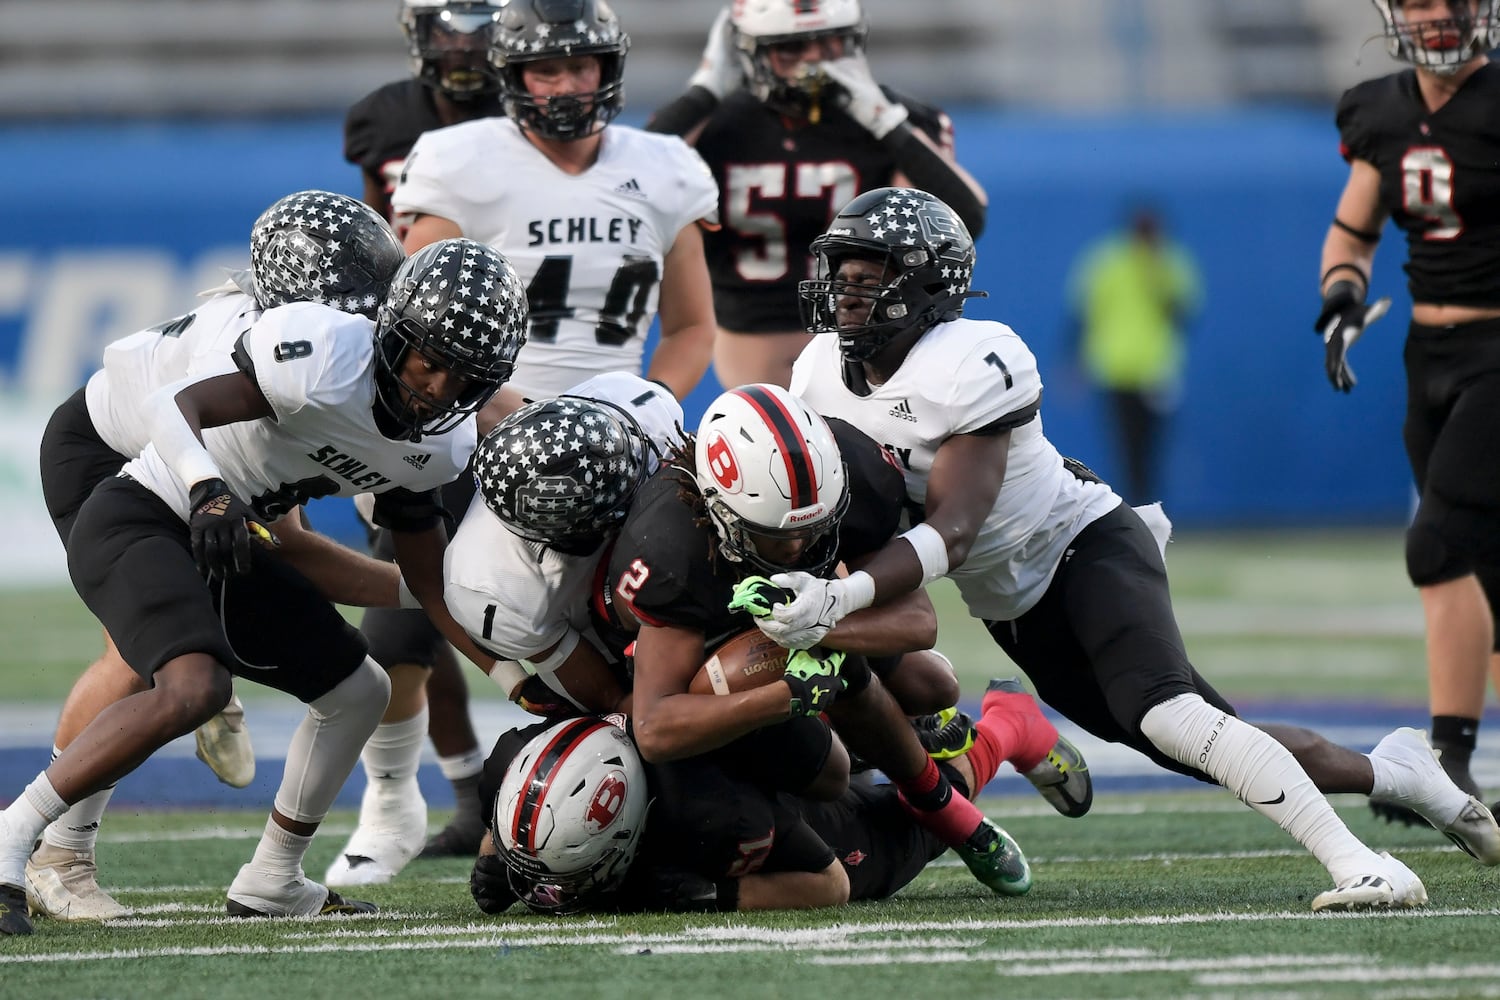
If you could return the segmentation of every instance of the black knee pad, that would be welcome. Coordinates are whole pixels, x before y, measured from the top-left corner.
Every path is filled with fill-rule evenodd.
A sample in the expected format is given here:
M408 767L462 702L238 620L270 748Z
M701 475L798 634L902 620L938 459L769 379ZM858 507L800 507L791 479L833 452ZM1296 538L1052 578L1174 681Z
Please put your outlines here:
M1427 586L1454 580L1472 571L1471 563L1466 553L1472 549L1460 539L1452 538L1451 519L1428 517L1420 509L1417 518L1406 532L1406 562L1409 579L1416 586Z

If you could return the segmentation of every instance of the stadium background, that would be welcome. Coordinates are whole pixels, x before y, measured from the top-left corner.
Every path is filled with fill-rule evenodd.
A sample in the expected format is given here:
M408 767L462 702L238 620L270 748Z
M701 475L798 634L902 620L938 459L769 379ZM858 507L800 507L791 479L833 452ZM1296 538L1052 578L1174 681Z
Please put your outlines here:
M1179 526L1399 524L1410 500L1399 440L1401 319L1406 301L1396 236L1381 255L1373 287L1394 299L1393 317L1361 344L1354 361L1361 385L1349 399L1328 390L1309 321L1316 309L1317 251L1344 175L1331 109L1344 85L1389 69L1373 7L1344 0L1067 0L1041 5L963 0L917 4L868 0L872 63L883 82L950 109L957 123L960 160L988 189L991 207L974 285L992 294L971 311L1010 323L1037 351L1048 387L1047 430L1062 449L1113 474L1099 403L1065 365L1063 286L1070 259L1088 241L1119 222L1130 200L1148 197L1202 262L1208 305L1193 330L1183 405L1170 448L1164 495ZM107 341L178 312L227 265L242 263L249 224L264 205L292 189L321 187L359 194L358 172L341 159L341 113L356 97L407 72L394 0L145 0L127 5L85 0L64 5L26 0L6 4L0 50L0 164L6 194L0 248L0 515L11 533L0 554L0 581L62 580L61 556L38 500L35 442L52 407L88 376ZM635 43L627 65L628 121L635 123L683 86L717 4L709 0L623 0L616 6ZM346 503L326 502L314 509L319 526L346 538L356 530ZM687 405L690 420L718 390L711 377Z

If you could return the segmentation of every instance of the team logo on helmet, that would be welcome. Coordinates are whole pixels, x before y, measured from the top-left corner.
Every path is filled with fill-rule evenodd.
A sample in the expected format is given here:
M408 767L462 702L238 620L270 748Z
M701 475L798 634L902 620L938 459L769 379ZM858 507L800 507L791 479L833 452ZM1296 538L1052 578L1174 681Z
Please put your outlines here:
M718 487L726 493L739 493L743 488L743 480L731 446L727 438L715 429L708 434L704 450L708 463L708 472L713 478Z
M592 833L598 833L609 827L620 816L628 791L627 781L624 774L618 771L610 771L601 780L591 799L584 818L585 827Z

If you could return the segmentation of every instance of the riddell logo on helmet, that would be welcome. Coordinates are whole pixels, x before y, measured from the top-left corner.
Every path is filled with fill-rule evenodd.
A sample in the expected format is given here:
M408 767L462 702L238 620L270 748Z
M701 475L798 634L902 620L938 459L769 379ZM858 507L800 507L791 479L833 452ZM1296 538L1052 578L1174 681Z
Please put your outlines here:
M824 506L820 504L812 510L805 512L793 512L789 514L787 519L789 524L798 524L816 520L824 517L826 512Z
M609 827L619 815L626 798L627 785L623 774L617 771L610 771L602 780L592 796L584 817L586 826L591 833L598 833Z
M723 492L734 494L742 491L742 479L739 467L729 442L722 433L715 430L710 432L705 454L709 466L708 471Z

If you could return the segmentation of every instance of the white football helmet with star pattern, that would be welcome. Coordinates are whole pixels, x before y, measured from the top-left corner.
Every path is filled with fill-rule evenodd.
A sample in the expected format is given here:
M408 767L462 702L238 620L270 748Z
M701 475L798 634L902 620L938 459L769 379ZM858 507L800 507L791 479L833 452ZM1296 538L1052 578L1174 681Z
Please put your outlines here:
M959 318L965 299L984 294L969 292L975 258L974 242L962 220L946 204L929 193L911 188L887 187L860 194L840 211L823 234L810 245L817 258L817 277L798 283L803 319L810 333L837 333L841 352L849 360L864 361L876 356L893 338L912 330L924 332L938 323ZM847 258L872 260L884 264L884 277L879 284L862 284L837 280L838 265ZM840 328L836 310L841 296L874 300L866 323Z
M417 250L397 271L375 321L377 402L412 440L449 431L481 407L510 376L526 336L528 318L526 290L513 266L494 248L467 238L442 240ZM467 381L465 388L450 405L428 397L401 378L404 360L413 349ZM419 400L430 413L421 416L415 406Z
M307 190L290 194L276 201L257 218L250 233L252 295L266 310L293 302L315 302L372 319L406 253L386 221L368 205L345 195L321 190Z

